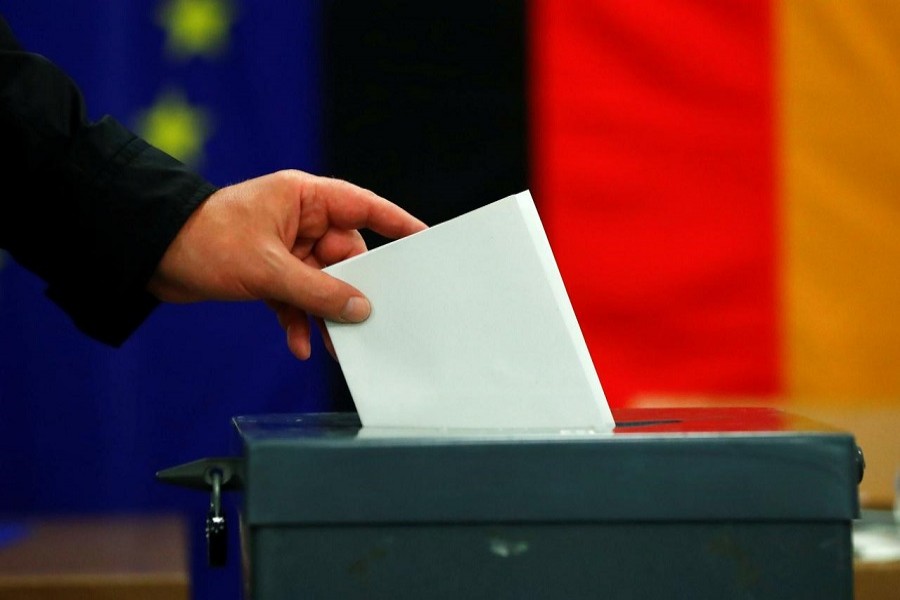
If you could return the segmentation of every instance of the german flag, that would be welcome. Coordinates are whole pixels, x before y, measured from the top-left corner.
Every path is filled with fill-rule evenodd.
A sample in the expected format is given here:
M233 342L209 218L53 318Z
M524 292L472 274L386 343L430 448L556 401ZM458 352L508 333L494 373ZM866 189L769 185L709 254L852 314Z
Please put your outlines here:
M629 406L658 395L814 399L826 402L864 400L895 407L900 397L900 4L874 1L542 0L531 2L381 3L337 2L325 10L325 88L327 163L334 174L368 185L435 222L529 187L533 192L602 383L613 406Z

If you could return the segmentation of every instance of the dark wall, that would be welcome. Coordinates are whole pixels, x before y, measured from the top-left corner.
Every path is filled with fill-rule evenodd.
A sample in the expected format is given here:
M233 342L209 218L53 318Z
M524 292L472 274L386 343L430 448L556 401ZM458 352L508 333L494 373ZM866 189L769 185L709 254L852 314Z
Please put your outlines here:
M466 1L449 3L415 2L376 2L357 0L328 3L324 10L323 142L325 172L369 188L399 204L431 226L493 201L529 188L527 138L525 9L521 2ZM353 406L338 368L334 372L336 401L344 406ZM371 248L384 242L378 235L364 234Z
M481 2L461 3L335 2L326 7L324 47L325 166L330 173L364 185L398 202L431 225L527 188L525 76L524 60L525 38L522 6L512 2Z

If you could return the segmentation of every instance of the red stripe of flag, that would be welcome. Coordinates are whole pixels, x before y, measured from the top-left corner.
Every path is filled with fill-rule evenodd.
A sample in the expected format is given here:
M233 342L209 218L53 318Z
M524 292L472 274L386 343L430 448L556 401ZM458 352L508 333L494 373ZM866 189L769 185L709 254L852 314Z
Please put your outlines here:
M641 393L771 394L780 390L777 192L775 166L775 91L771 7L765 2L722 3L717 0L616 0L601 2L541 0L532 4L530 18L532 136L531 140L534 193L564 279L611 405L622 406Z

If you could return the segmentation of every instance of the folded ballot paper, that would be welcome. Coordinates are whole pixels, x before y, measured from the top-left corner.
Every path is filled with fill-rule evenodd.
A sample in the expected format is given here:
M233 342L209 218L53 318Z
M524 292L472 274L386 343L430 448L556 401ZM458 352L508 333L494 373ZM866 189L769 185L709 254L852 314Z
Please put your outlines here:
M364 429L368 427L464 429L525 429L583 431L609 431L615 425L530 192L524 191L326 268L326 272L355 286L369 297L373 309L367 321L359 324L326 323L334 348Z

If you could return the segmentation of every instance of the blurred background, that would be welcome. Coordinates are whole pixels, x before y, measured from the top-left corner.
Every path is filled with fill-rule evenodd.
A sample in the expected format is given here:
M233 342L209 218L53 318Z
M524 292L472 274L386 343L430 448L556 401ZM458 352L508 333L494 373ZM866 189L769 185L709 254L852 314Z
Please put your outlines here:
M57 62L82 86L92 118L110 114L222 186L286 167L341 177L379 192L433 224L527 188L532 192L611 406L766 404L812 416L856 433L870 463L861 498L868 507L891 503L900 450L900 6L887 2L660 0L399 2L248 0L7 0L0 9L24 46ZM225 570L206 569L202 530L207 500L203 494L165 487L154 480L156 470L206 456L234 453L230 417L241 414L354 409L339 370L317 340L311 361L300 363L290 356L276 321L260 303L162 306L120 350L86 339L43 294L43 284L6 256L0 266L0 514L97 513L116 511L182 511L191 518L193 596L235 598L240 574L234 551Z

